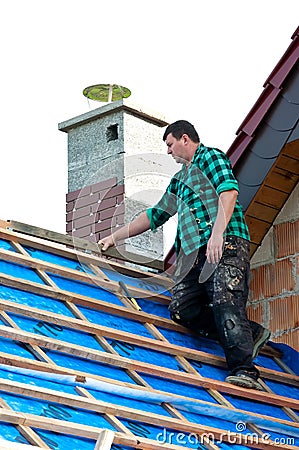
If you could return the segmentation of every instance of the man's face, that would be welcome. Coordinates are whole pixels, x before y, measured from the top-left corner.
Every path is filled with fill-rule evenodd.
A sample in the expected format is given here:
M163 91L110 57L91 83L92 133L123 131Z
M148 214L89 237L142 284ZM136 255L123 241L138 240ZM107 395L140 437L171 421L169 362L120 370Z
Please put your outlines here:
M165 142L167 146L167 153L171 155L177 163L185 163L186 161L185 143L184 134L180 139L176 140L173 136L171 132L167 137L165 141Z

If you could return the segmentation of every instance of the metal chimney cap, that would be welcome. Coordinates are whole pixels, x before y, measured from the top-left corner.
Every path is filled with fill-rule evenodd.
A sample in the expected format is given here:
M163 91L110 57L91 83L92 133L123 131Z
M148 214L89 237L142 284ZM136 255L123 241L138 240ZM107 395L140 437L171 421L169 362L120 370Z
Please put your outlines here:
M106 102L117 101L122 99L127 98L131 95L131 91L127 88L119 85L113 84L99 84L86 87L83 91L83 95L89 99L102 102Z

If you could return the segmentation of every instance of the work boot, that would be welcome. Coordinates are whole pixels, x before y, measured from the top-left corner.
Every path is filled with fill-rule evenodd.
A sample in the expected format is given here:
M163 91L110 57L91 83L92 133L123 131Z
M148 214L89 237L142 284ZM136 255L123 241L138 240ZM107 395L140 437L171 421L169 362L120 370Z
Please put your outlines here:
M261 391L264 389L258 381L258 377L255 373L244 370L240 370L235 373L235 374L227 376L225 380L227 382L234 385L250 389L255 389Z
M260 325L258 329L253 329L252 336L253 334L253 347L252 360L253 360L257 357L260 350L267 343L270 338L271 334L270 330L267 329L261 326Z

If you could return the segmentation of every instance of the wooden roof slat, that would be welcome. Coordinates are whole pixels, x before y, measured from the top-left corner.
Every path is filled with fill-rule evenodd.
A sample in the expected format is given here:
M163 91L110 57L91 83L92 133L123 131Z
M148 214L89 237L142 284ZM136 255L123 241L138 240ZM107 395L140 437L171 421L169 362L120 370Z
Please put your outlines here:
M281 209L281 205L284 204L288 197L288 193L282 192L266 185L263 185L259 190L256 195L254 201L256 201L260 203L263 203L278 210L278 211Z
M73 280L97 286L114 293L115 295L119 294L120 288L117 282L110 280L106 281L101 277L61 266L31 257L23 254L19 254L9 250L1 249L0 247L0 259L14 263L25 267L47 271L56 275ZM154 292L131 286L131 290L133 295L138 297L154 299L157 295ZM159 302L167 304L169 303L169 297L159 293Z
M79 397L73 394L62 393L46 388L28 385L23 383L6 380L0 380L0 390L40 400L45 400L49 402L59 403L61 405L69 406L95 412L110 414L125 419L140 421L146 424L151 424L166 427L164 428L193 433L214 433L215 436L221 436L221 434L225 434L225 430L200 424L165 416L147 411L139 410L129 407L117 405L99 400L92 399L85 397ZM279 418L270 417L256 413L249 413L253 420L259 418L264 420L269 419L274 424L292 427L299 430L299 424ZM237 409L233 409L232 413L244 413L244 411ZM224 411L228 409L218 404L218 409Z
M254 244L259 244L263 238L270 228L272 226L269 223L255 218L245 214L247 224L249 229L251 242L256 243Z
M17 425L17 427L16 427L19 432L31 445L38 446L38 448L50 449L50 448L40 437L36 432L29 427L22 425ZM0 397L0 408L4 408L13 411L13 410L8 404L5 400ZM0 417L1 415L1 409L0 410ZM5 450L7 450L7 447L5 447ZM1 450L1 446L0 445L0 450Z
M109 249L105 255L86 253L75 247L54 241L49 241L44 238L38 237L34 235L27 235L9 228L10 222L0 221L0 238L38 249L39 250L52 253L53 251L57 255L87 264L90 263L99 265L99 267L110 269L114 269L118 272L132 276L137 278L141 277L145 279L149 277L167 288L171 280L165 276L157 273L143 271L134 267L118 263L119 262L106 258L109 257Z
M275 164L265 182L266 185L286 193L289 194L294 188L298 182L298 176L295 174L283 169L278 168L276 164Z
M228 383L206 378L199 378L191 374L168 368L157 366L153 364L130 359L117 355L109 354L96 350L80 346L81 345L67 343L51 338L42 336L38 336L32 333L13 329L4 326L0 326L0 336L25 343L32 343L48 349L85 359L90 359L97 362L129 370L136 370L137 372L174 380L189 384L194 384L209 389L215 389L221 392L233 393L244 392L244 388L239 388ZM296 409L299 409L299 401L292 399L283 397L284 403L281 403L281 398L275 394L269 396L268 392L266 397L262 397L267 393L260 391L249 391L245 389L246 394L248 398L257 399L266 399L267 402ZM270 369L261 368L261 376L293 386L299 386L299 377L291 375Z
M226 367L225 358L204 352L199 350L186 348L178 345L169 343L166 339L158 339L141 337L129 332L121 331L104 326L95 324L84 320L62 316L51 312L41 311L36 308L20 305L10 301L0 300L0 310L8 311L18 315L33 318L37 320L55 324L67 328L79 331L83 331L88 333L97 337L104 337L146 348L163 353L203 362L221 367Z
M51 241L52 241L73 247L82 251L88 251L94 253L95 255L102 256L101 248L98 244L91 241L80 238L74 236L66 235L23 223L18 221L10 220L9 222L9 226L12 230ZM159 270L163 270L163 261L154 261L150 258L123 250L120 252L115 248L110 248L105 252L105 256L127 261L130 261L143 266Z
M257 202L253 202L248 208L246 212L247 215L256 219L259 220L259 219L270 224L272 224L273 221L279 212L278 210L262 203Z

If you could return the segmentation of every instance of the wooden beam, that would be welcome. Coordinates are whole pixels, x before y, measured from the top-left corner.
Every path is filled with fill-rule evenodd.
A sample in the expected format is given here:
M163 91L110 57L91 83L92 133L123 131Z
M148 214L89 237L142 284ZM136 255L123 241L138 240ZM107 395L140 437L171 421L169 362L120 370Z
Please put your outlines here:
M115 294L119 294L119 286L117 282L112 280L107 281L98 276L61 266L24 255L9 251L10 250L0 249L0 259L33 269L46 271L59 276L93 285L98 286ZM154 299L157 295L155 292L132 286L130 289L133 295L138 297ZM168 304L170 300L169 297L159 293L159 297L158 301L162 303Z
M109 354L77 345L67 343L51 338L47 338L43 336L37 336L32 333L11 329L4 326L0 326L0 335L6 338L26 343L33 343L42 347L70 355L88 359L102 363L141 373L157 376L163 379L167 378L187 384L199 386L208 389L215 389L221 392L244 396L255 400L296 409L299 409L299 402L294 399L281 396L274 394L270 396L269 393L242 388L228 383L203 377L200 378L195 375L139 361L112 354ZM299 377L268 369L261 369L262 377L265 370L267 378L294 386L298 386Z
M13 381L0 379L0 390L31 398L56 403L74 408L95 412L102 414L109 414L121 418L129 420L134 420L149 424L180 430L181 429L187 432L196 432L189 421L182 421L181 419L165 416L157 413L141 410L87 397L83 397L55 390ZM279 424L291 427L294 427L294 432L299 430L299 424L283 419L256 413L249 413L238 408L229 408L224 406L198 400L193 403L202 406L204 410L210 407L218 409L220 417L224 417L230 409L232 414L238 413L244 417L250 415L252 421L260 419L268 419L279 427ZM197 424L195 426L199 425L205 429L206 425Z
M98 244L88 240L68 235L66 235L16 221L10 219L9 224L10 229L33 236L71 246L77 249L91 252L98 256L102 256L101 248ZM127 261L147 267L163 271L163 261L154 261L150 258L137 254L125 251L120 252L115 248L110 248L105 252L105 256Z
M82 331L97 336L104 336L108 338L146 348L164 353L191 359L191 360L203 362L220 367L226 367L225 358L199 350L185 347L168 342L158 330L152 330L152 325L148 323L146 328L154 334L155 338L141 337L136 334L92 323L82 319L73 318L27 306L4 300L0 300L0 310L13 313L22 316L33 318L37 320L55 324L56 325L78 331ZM266 377L267 369L264 369L263 373Z
M142 323L147 322L169 329L183 332L187 329L169 319L153 315L142 311L130 310L126 307L117 305L89 297L63 290L31 281L20 279L4 274L0 274L0 284L44 296L63 301L68 301L75 304L102 311L115 315L128 318Z
M53 253L57 255L83 263L87 264L91 263L96 264L103 268L110 269L138 278L149 278L149 277L167 288L171 280L167 277L160 274L146 271L114 261L98 255L85 253L76 248L74 249L53 241L47 241L37 237L22 234L9 230L10 229L0 227L0 238L34 248L43 251Z
M32 414L15 412L4 410L1 411L1 421L14 424L19 423L36 428L47 430L57 433L78 436L89 439L97 440L101 429L91 426L45 417L36 416ZM179 430L188 432L192 429L193 436L199 437L199 442L202 435L206 436L208 434L216 440L221 440L221 442L228 442L235 437L239 445L243 445L258 449L267 450L280 448L286 450L299 450L299 447L279 443L269 440L266 441L255 436L253 440L249 440L247 435L239 433L229 433L225 430L220 430L213 427L204 427L190 422L186 425L183 421ZM125 434L120 432L115 432L114 444L118 445L122 445L144 450L182 450L182 446L169 443L159 443L159 441ZM183 447L187 450L193 450L189 447Z
M84 306L105 312L114 315L127 318L142 323L152 324L167 329L190 334L190 330L187 329L171 320L133 309L129 309L125 307L113 304L103 301L61 290L60 289L25 280L15 278L4 274L0 274L0 284L12 287L59 300ZM280 353L276 351L263 349L262 353L269 355L280 356Z
M110 430L102 430L100 433L94 450L111 450L111 446L113 442L114 438L114 432Z

